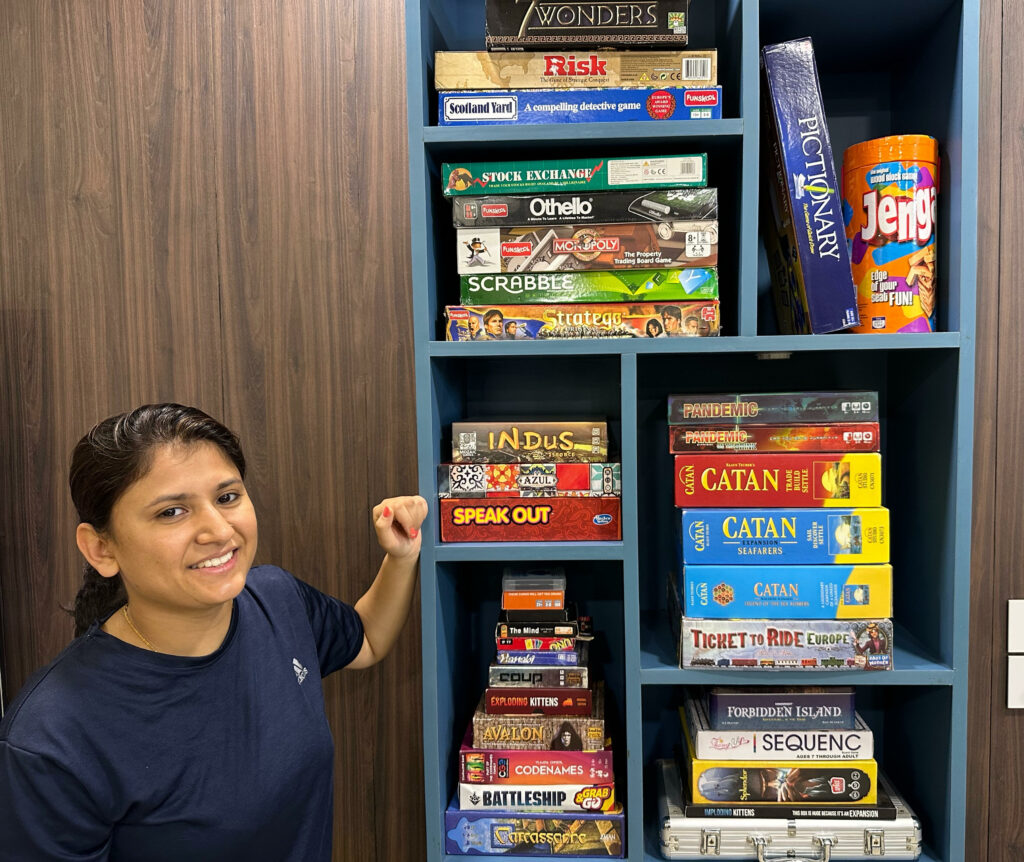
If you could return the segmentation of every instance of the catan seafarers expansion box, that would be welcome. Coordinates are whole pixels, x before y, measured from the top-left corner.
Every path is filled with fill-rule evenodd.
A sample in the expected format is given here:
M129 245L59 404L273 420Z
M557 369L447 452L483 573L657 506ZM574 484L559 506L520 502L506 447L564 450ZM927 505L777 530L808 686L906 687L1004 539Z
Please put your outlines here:
M606 463L608 454L608 430L606 421L541 421L537 422L495 421L458 421L452 423L452 461L458 463L550 463L573 462Z
M680 579L684 612L687 617L723 619L852 619L868 617L890 617L892 613L892 568L889 564L848 566L838 565L807 565L767 566L747 563L739 565L685 565Z
M621 497L547 497L543 498L489 498L470 501L450 498L440 500L440 529L443 542L621 541Z
M718 221L718 197L716 188L691 188L681 187L643 191L633 189L598 192L543 193L514 195L489 194L477 197L462 197L452 200L453 223L456 228L504 227L520 225L591 224L608 224L638 222Z
M879 507L875 508L810 509L804 508L683 509L680 514L681 557L684 564L718 565L753 563L760 565L823 564L873 564L890 562L889 510Z
M577 158L536 161L499 161L443 163L441 172L444 196L553 192L594 191L675 187L705 187L707 183L707 153L687 155Z
M519 226L503 228L463 228L456 231L457 270L459 274L584 271L702 267L715 266L718 261L718 221L681 221L672 222L590 225Z
M717 425L722 424L757 425L778 424L782 425L847 422L879 422L879 397L876 391L814 391L809 392L745 393L669 395L667 403L669 425Z
M621 496L621 465L617 463L568 463L508 464L461 463L457 464L442 464L438 466L438 494L439 498L528 497L572 496Z
M804 453L703 454L674 455L675 481L675 505L680 508L713 507L760 507L853 508L881 506L881 457L879 453L826 454Z
M460 302L465 306L481 306L486 302L498 305L526 305L548 303L572 304L577 303L639 303L717 300L719 296L718 267L688 267L679 269L591 271L580 271L549 273L537 272L478 274L461 276Z
M783 452L800 451L829 452L880 451L880 431L878 422L852 422L827 425L799 424L795 425L669 425L669 451L674 454L690 452Z
M525 50L602 46L617 48L685 48L688 42L689 0L602 0L598 2L580 2L576 0L485 0L485 45L488 51Z
M516 89L563 89L632 87L650 89L661 87L701 87L717 85L717 50L688 51L584 51L492 52L434 52L434 83L436 91Z

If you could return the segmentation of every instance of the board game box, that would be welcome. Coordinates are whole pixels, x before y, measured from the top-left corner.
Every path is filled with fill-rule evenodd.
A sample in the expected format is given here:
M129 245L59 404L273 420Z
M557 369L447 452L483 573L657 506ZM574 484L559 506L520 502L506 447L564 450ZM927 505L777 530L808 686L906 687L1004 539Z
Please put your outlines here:
M531 650L513 651L502 650L497 652L494 660L494 664L510 667L523 667L540 668L549 667L558 668L562 667L586 669L588 665L588 643L578 643L575 649L566 651L535 651Z
M876 391L809 392L745 393L669 395L667 402L669 424L698 426L727 424L744 426L774 424L784 425L855 422L879 422L879 399Z
M457 270L459 274L582 271L700 267L715 266L718 260L718 222L711 220L688 221L626 224L575 224L461 228L456 231Z
M621 465L617 463L566 463L504 464L461 463L438 465L438 494L439 498L526 497L579 496L621 496Z
M617 189L643 189L673 187L705 187L707 183L707 153L685 155L614 157L581 157L569 159L443 163L441 173L445 196L544 192L597 191Z
M621 497L549 497L542 500L535 498L491 498L468 501L450 498L439 500L441 540L447 542L621 541Z
M434 84L436 91L466 90L616 88L699 87L717 85L717 51L559 51L538 52L435 51Z
M479 305L486 301L496 305L554 303L568 304L590 302L600 303L717 300L719 296L718 267L686 267L681 269L585 271L551 273L537 272L477 274L460 276L460 300L465 305Z
M578 616L574 602L569 604L567 610L562 612L541 610L516 612L502 609L495 627L495 636L499 638L508 637L575 637L581 634L585 637L592 636L591 619L587 616ZM561 618L547 618L547 615L556 615Z
M881 506L881 457L879 453L826 454L798 453L707 454L706 453L675 455L675 503L677 507L831 507L856 508Z
M459 781L468 784L513 784L530 783L538 785L560 784L570 782L608 783L614 780L612 751L609 743L603 750L593 752L571 751L533 751L476 749L472 747L472 731L469 727L459 753L460 772Z
M674 454L693 452L780 452L799 451L830 452L879 451L880 445L879 423L856 422L825 425L712 425L708 426L690 425L669 425L669 451Z
M839 761L771 761L699 760L686 758L689 782L688 789L691 800L697 804L730 803L738 804L757 803L816 805L832 805L841 803L870 804L877 802L877 763L873 760Z
M487 686L513 688L588 688L590 682L589 667L533 667L522 669L505 665L496 661L489 664Z
M888 564L847 566L843 565L788 565L783 567L744 563L737 565L684 565L681 579L682 597L685 614L690 617L725 619L852 619L868 617L890 617L892 613L892 567Z
M778 730L799 729L839 729L852 730L855 725L855 689L851 686L826 687L822 686L714 686L706 691L706 713L711 727L716 730L735 729L753 730L773 728Z
M608 430L606 421L523 421L458 421L452 423L452 461L456 463L551 463L572 462L607 463L608 445Z
M453 221L456 228L511 227L522 225L545 225L568 224L574 225L690 221L718 221L718 196L716 188L696 188L679 187L648 190L616 190L600 192L541 193L521 195L488 195L452 199Z
M566 784L537 786L532 784L505 784L495 786L459 783L459 804L462 811L472 810L501 811L509 810L542 812L561 811L615 811L614 783L609 782L598 784Z
M604 0L600 3L581 3L576 0L532 0L528 3L521 3L517 0L485 0L485 46L490 51L606 46L615 48L686 47L688 39L689 0L649 0L639 3L634 0Z
M522 651L546 651L553 650L562 651L575 649L579 641L590 638L556 637L538 636L531 637L524 636L495 637L496 646L498 650L507 650L515 652Z
M879 508L831 508L827 510L800 508L688 509L680 511L682 563L708 565L754 563L761 565L820 564L865 564L888 563L890 555L889 510Z
M445 813L445 853L452 855L511 855L517 857L555 857L598 856L602 858L622 858L625 851L625 817L620 805L612 812L573 811L560 813L526 814L518 812L462 811L454 798Z
M537 715L560 716L570 715L589 716L592 711L591 689L531 688L488 687L484 693L484 709L489 714L516 715Z
M447 321L445 332L447 341L573 339L578 338L707 337L720 335L719 302L715 299L690 302L522 305L498 306L448 306L445 310Z
M593 710L590 716L495 715L485 712L483 695L472 719L473 735L472 747L480 749L579 751L600 751L605 747L604 694L603 686L599 683L593 690Z

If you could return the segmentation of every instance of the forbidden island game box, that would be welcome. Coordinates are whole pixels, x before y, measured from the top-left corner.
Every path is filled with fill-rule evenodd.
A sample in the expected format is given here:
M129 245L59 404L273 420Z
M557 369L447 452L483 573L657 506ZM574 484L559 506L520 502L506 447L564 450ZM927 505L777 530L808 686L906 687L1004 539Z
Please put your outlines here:
M600 4L581 3L576 0L534 0L525 4L518 0L485 0L485 46L490 51L604 46L618 48L656 47L661 48L685 48L688 42L689 0L649 0L640 4L632 0L606 0Z
M454 798L445 813L445 852L452 855L496 855L522 857L569 857L586 856L604 858L622 858L625 850L625 817L620 804L612 812L590 812L584 811L533 813L461 810Z
M721 424L760 425L812 423L861 422L879 422L879 397L876 391L808 391L794 392L669 395L667 401L668 425L714 425Z
M869 617L888 617L892 615L892 567L888 564L848 566L840 565L792 565L781 567L745 563L738 565L685 565L681 579L683 612L689 617L724 619L853 619Z
M811 39L807 38L762 47L762 112L764 175L769 178L762 223L779 327L784 334L825 333L851 328L860 322L839 190Z
M796 451L827 452L880 451L880 431L878 423L853 422L828 425L714 425L708 426L673 425L669 427L669 451L673 454L692 452L785 452Z
M543 498L489 498L470 501L454 498L440 499L440 540L450 542L616 541L621 540L621 497L547 497Z
M582 157L570 159L442 163L442 175L444 196L524 193L586 191L590 192L617 189L643 189L673 187L705 187L707 183L707 153L685 155L617 157Z
M438 94L438 126L490 125L530 125L602 122L674 121L722 119L722 89L720 85L696 88L664 88L649 90L624 88L556 90L494 90L442 92Z
M461 228L456 231L457 270L459 274L588 271L698 267L716 266L718 259L718 222L710 220L591 225L564 224L551 226L535 225L500 228Z
M681 510L680 533L683 564L717 565L740 564L773 565L812 564L874 564L890 562L889 510L879 507L875 508L812 509L802 508L687 509Z
M573 304L577 303L668 302L715 300L719 299L719 284L717 267L690 267L677 269L593 271L502 273L465 275L460 277L460 300L463 306L477 306L487 302L497 305L526 305L548 303Z
M458 463L553 463L572 462L603 463L608 461L608 430L606 421L458 421L452 423L452 461Z
M704 454L674 455L675 481L675 505L681 508L714 507L881 507L881 457L879 453L825 454L802 453Z
M669 86L688 88L717 85L717 50L702 51L590 51L498 52L474 51L434 52L434 86L437 91L466 90L614 88L633 87L648 89Z
M714 299L694 302L651 303L565 304L491 306L447 306L445 334L448 341L530 340L583 338L704 337L720 335L719 302Z
M504 464L442 464L438 466L438 498L532 497L591 496L621 496L621 465L617 463L568 463Z
M551 192L520 195L490 194L452 199L453 223L456 228L513 227L518 225L601 224L718 220L718 196L716 188L691 188L683 187L646 190L628 189L594 192L588 189L564 193Z
M855 726L855 690L853 686L727 686L712 686L705 694L708 719L712 727L717 730L733 729L748 730L773 728L783 730L818 729L837 729L852 730Z

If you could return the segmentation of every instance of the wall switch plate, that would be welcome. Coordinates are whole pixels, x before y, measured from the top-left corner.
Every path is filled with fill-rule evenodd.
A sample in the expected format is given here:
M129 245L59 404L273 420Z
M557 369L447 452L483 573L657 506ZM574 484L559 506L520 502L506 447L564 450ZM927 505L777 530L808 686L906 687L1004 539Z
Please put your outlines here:
M1024 654L1024 599L1009 599L1008 604L1007 653L1015 653Z
M1009 655L1008 660L1007 683L1007 707L1011 709L1019 709L1024 708L1024 655Z

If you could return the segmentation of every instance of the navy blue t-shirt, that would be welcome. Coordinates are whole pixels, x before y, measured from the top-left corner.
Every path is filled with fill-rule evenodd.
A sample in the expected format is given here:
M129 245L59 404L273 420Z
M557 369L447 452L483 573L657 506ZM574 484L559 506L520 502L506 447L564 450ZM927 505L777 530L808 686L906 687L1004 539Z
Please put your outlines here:
M93 626L27 682L0 725L0 861L92 860L161 862L327 860L331 857L333 740L326 720L320 678L354 660L362 645L363 627L353 607L313 589L277 567L263 566L250 570L245 588L235 601L229 631L220 649L207 657L176 657L135 648Z

